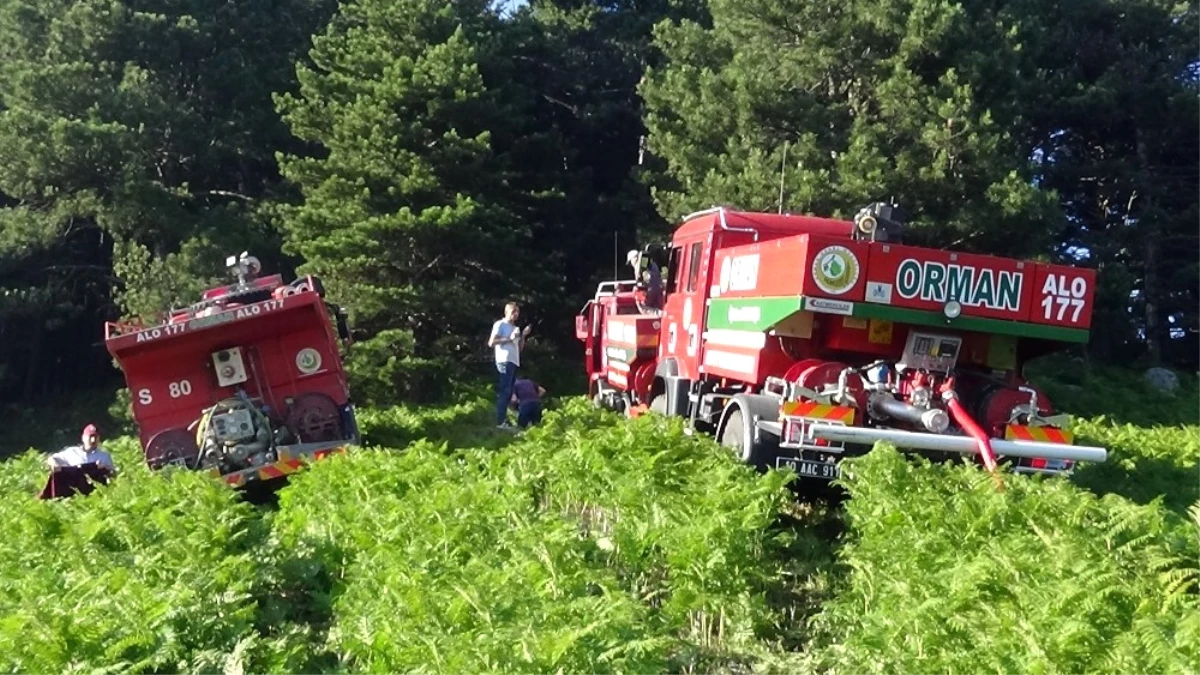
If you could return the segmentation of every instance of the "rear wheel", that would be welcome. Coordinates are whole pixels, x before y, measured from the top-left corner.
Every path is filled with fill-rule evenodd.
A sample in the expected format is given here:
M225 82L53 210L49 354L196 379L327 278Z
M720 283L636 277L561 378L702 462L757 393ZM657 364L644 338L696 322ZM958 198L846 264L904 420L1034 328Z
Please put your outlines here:
M744 441L745 434L743 413L740 408L735 408L728 416L720 436L721 445L733 449L736 456L744 462L748 459L749 449Z
M651 412L661 415L667 415L667 399L665 394L659 394L652 397L649 407Z
M755 442L753 429L748 426L753 423L748 420L744 410L740 405L734 405L730 411L721 429L719 439L720 444L733 450L734 454L743 462L762 469L768 468L777 449L777 443L770 443L764 436Z

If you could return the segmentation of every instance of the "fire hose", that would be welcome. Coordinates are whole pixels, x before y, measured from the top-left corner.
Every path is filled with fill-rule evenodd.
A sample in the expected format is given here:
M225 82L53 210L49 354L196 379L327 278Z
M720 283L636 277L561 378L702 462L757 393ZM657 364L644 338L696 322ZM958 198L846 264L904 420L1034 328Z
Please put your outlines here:
M942 394L942 398L946 401L947 405L954 420L975 439L981 456L988 471L994 473L997 467L997 463L989 435L973 420L959 401L956 392L948 388Z

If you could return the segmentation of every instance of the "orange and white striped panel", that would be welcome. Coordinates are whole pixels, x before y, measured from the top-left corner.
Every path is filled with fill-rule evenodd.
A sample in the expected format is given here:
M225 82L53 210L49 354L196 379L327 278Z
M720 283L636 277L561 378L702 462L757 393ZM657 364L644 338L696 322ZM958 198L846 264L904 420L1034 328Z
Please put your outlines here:
M853 425L855 417L855 409L851 407L798 401L784 403L781 410L783 415L838 422L847 425Z
M310 455L303 455L292 457L288 457L273 464L260 467L255 470L249 469L229 474L223 477L224 482L235 488L242 487L247 481L249 475L254 474L262 481L300 472L310 461L317 461L333 454L339 454L347 452L345 447L339 446L316 451ZM212 469L208 472L214 477L222 478L217 469Z
M1055 427L1045 426L1038 427L1022 425L1006 425L1005 440L1018 440L1042 442L1058 444L1073 444L1074 438L1073 432Z

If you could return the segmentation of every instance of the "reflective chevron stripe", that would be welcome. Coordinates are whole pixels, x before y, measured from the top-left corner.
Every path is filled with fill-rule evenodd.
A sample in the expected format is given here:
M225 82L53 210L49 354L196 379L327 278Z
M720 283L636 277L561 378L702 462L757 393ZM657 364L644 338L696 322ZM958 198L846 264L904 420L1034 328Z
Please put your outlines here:
M301 455L281 460L275 463L254 469L235 472L221 477L217 469L210 469L209 475L221 479L230 486L236 488L244 486L249 476L254 475L259 480L269 480L300 472L309 462L309 458L313 461L321 460L333 454L341 454L346 452L346 448L342 446L314 451L309 455Z
M815 403L816 402L788 402L783 404L782 411L783 415L835 421L848 425L853 425L855 416L855 409L850 407Z
M1021 440L1054 443L1059 444L1073 444L1074 438L1073 432L1049 426L1036 427L1021 425L1006 425L1005 440Z

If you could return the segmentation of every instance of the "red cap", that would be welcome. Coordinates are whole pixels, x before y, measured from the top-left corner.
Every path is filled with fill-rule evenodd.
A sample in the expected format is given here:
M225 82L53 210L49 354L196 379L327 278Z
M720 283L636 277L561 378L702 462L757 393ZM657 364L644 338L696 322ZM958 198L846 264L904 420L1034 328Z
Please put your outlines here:
M93 424L88 424L83 431L84 436L98 435L97 427Z

